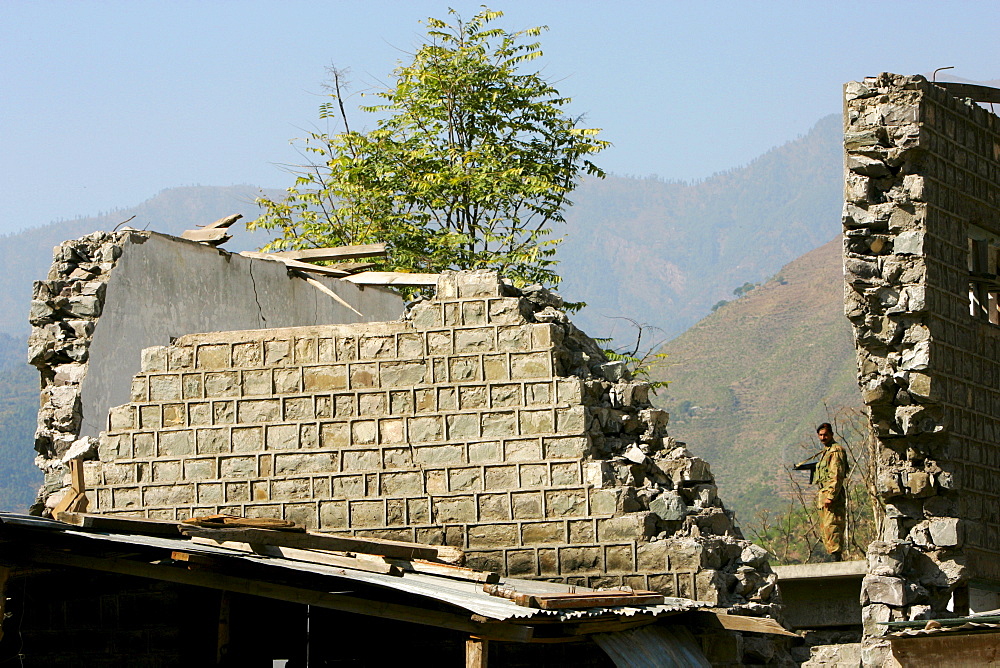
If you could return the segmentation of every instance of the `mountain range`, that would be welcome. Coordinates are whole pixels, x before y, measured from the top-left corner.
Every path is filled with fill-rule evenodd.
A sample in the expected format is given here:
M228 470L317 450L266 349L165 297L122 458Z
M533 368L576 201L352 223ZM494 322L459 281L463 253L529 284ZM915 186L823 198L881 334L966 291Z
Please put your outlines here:
M731 348L712 348L724 338L711 323L723 322L727 332L752 323L768 326L767 317L751 317L742 310L770 293L782 296L780 302L802 298L816 299L815 311L839 310L840 294L824 293L831 303L819 307L820 296L805 287L814 268L785 265L838 235L841 200L841 128L838 116L822 118L810 132L772 150L745 166L693 183L616 176L585 180L573 194L575 204L566 214L565 241L559 249L560 291L566 299L589 304L572 319L591 335L612 338L617 345L632 345L637 332L629 320L644 326L641 348L655 347L669 339L670 365L661 371L672 384L659 400L675 413L673 434L710 460L726 481L742 480L733 490L740 504L758 494L770 493L769 463L747 462L744 476L738 465L759 438L762 451L774 456L772 443L800 431L815 418L809 411L783 414L790 431L773 434L766 425L770 408L740 409L753 403L749 396L798 397L788 375L757 373L744 345L734 339ZM0 238L0 259L8 269L0 279L0 334L0 357L23 355L32 280L45 277L51 260L51 248L64 240L123 223L173 234L232 213L255 216L253 200L260 190L250 185L219 188L202 186L167 189L142 204L93 217L57 222ZM24 380L36 372L15 361L0 370L0 404L21 407L0 412L0 480L14 480L31 461L35 391L24 393ZM790 359L798 354L787 346L809 344L789 334L797 325L789 320L788 327L759 335L776 342ZM0 486L0 508L20 508L31 499L38 476L18 494ZM787 274L784 285L778 279L712 312L712 306L780 272ZM268 238L243 232L226 247L235 250L263 245ZM736 407L711 393L729 387L744 382L749 392L734 391L743 403ZM843 373L815 370L816 374L841 383ZM705 322L682 334L707 315ZM800 317L790 310L781 317Z

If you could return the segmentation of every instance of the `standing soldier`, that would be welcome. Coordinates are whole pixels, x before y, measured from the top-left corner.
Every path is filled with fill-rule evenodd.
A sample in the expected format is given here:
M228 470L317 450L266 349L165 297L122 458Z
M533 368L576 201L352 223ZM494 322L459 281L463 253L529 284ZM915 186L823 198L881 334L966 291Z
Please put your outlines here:
M819 510L820 528L825 549L832 557L834 561L841 561L843 557L844 543L844 532L846 521L846 495L844 482L847 474L848 465L845 451L834 439L832 426L827 422L817 426L817 434L823 448L815 468L816 483L819 488L817 496L817 506Z

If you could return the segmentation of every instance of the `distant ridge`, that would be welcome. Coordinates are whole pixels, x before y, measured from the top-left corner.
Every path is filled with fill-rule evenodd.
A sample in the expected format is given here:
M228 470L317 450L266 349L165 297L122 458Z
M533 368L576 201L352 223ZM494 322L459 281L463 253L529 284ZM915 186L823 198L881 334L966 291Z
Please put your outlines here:
M822 118L809 133L772 150L746 165L692 184L617 177L586 181L573 195L575 206L567 213L567 225L552 230L567 237L559 252L563 297L590 305L573 319L592 335L605 336L613 331L616 316L627 316L664 330L660 340L676 336L706 315L718 300L732 298L732 290L748 281L759 282L779 269L784 264L822 244L839 232L842 201L842 124L838 114ZM613 335L622 343L634 335L618 323Z
M225 187L195 186L166 189L138 205L113 211L103 215L64 220L26 229L17 233L0 236L0 264L5 270L0 276L0 333L27 335L29 330L27 315L33 281L45 278L52 260L52 249L63 241L76 238L98 230L111 230L133 216L128 225L140 229L149 229L175 235L197 224L207 224L227 214L243 213L246 219L256 218L258 209L254 202L262 189L249 185ZM227 246L235 250L244 250L265 244L268 238L262 232L255 235L242 231L242 226L237 237ZM272 196L280 191L265 191Z

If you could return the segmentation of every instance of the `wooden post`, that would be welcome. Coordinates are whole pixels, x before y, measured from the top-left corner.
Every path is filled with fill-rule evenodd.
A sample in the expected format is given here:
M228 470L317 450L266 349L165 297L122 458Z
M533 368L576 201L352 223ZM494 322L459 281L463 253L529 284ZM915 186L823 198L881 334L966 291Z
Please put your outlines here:
M221 665L224 661L229 651L230 635L230 621L231 595L229 591L223 590L221 593L220 600L218 624L217 651L216 663Z
M12 569L6 567L0 566L0 641L3 637L3 622L6 618L6 602L7 600L6 595L8 582L12 573Z
M489 641L475 636L470 636L466 642L466 668L488 668L488 657Z
M70 489L56 505L53 510L52 516L56 517L63 512L72 512L77 513L86 512L89 501L86 495L86 489L83 463L78 457L68 461L71 485Z

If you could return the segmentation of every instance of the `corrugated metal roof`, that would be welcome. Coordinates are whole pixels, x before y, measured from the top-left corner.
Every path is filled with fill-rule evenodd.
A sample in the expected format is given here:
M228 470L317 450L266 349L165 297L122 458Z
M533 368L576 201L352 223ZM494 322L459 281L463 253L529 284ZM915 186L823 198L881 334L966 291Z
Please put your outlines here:
M887 634L888 638L899 638L914 637L947 634L959 635L972 633L995 632L1000 632L1000 623L990 622L975 622L971 620L963 624L955 626L941 626L933 628L927 628L905 629Z
M42 529L56 529L66 538L146 547L242 560L266 567L333 577L401 591L457 606L478 615L497 620L545 618L555 621L569 621L611 614L628 617L643 614L657 617L703 607L709 604L688 599L667 597L663 604L653 605L601 607L557 610L544 610L520 606L508 599L492 596L484 592L481 584L434 575L409 572L398 575L388 575L251 553L224 547L192 542L188 539L83 530L58 522L0 513L0 520L14 525ZM522 592L537 593L570 590L567 586L537 581L507 578L501 582ZM576 592L594 591L584 587L575 587Z
M680 626L649 625L644 627L612 633L599 633L590 636L612 659L619 668L712 668L697 641L688 629Z

